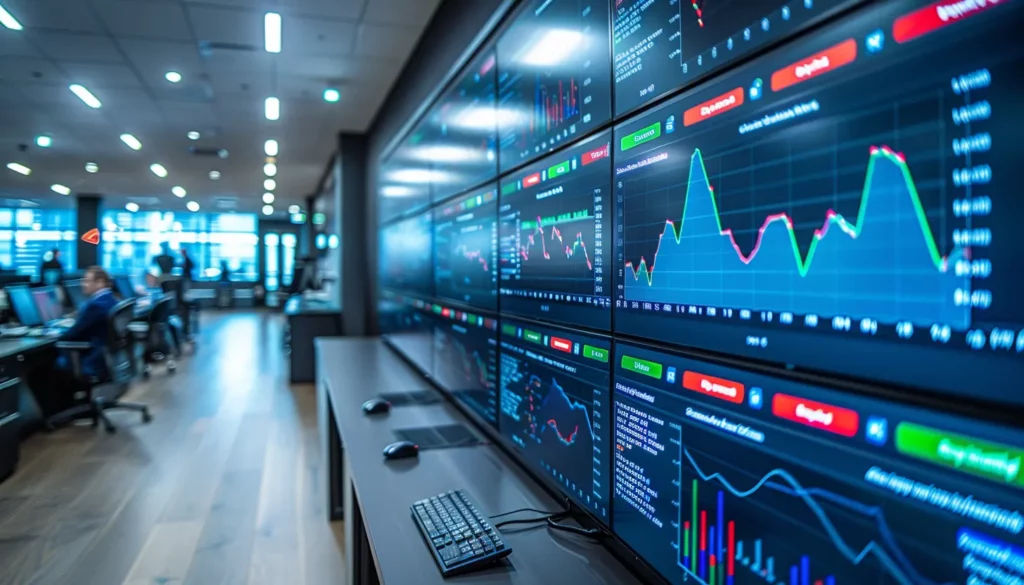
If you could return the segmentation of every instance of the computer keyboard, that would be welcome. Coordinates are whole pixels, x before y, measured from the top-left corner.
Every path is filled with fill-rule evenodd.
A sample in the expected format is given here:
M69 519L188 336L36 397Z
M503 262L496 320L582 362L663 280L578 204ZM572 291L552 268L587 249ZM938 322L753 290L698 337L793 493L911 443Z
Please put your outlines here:
M505 545L499 532L493 527L472 498L459 489L415 502L411 507L413 517L421 533L425 538L444 577L467 573L483 568L510 554L512 549Z

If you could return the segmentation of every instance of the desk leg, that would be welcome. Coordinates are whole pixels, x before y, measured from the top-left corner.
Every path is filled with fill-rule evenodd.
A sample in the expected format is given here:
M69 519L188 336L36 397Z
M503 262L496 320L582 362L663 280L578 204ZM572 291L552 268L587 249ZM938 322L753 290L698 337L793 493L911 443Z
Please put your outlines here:
M318 391L318 415L322 448L322 467L325 471L324 476L324 492L327 497L326 505L330 521L344 520L344 511L343 488L345 484L344 462L343 449L329 394L321 384L317 385Z
M345 524L345 533L346 585L380 585L380 580L366 531L357 497L352 487L349 483L345 488L345 498L346 508L349 512L348 519Z

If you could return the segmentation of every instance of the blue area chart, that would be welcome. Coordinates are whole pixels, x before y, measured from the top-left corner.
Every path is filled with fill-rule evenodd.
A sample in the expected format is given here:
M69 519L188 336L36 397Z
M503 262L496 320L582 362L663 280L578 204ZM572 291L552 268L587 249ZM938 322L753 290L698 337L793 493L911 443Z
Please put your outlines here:
M714 191L698 149L691 157L682 218L678 223L667 218L654 258L626 259L625 301L698 305L835 318L871 319L888 324L906 323L925 327L944 322L961 331L970 327L970 280L951 269L957 260L970 258L970 248L958 247L945 257L938 248L904 155L883 146L870 149L858 216L851 220L829 209L803 252L796 238L792 221L785 213L767 216L750 251L741 250L730 229L723 229Z

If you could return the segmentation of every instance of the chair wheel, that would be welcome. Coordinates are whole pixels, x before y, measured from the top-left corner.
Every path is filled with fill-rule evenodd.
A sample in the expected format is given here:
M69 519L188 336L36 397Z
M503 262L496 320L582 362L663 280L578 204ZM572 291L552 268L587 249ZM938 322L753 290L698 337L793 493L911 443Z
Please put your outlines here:
M109 434L115 434L117 431L116 427L112 425L107 425L106 428L106 432Z

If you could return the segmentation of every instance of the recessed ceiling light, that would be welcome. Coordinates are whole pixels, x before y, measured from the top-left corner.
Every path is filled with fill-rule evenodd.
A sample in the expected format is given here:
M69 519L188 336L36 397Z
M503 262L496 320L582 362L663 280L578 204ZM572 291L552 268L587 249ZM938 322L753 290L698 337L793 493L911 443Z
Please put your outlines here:
M125 205L126 210L133 213L139 211L139 207L138 203L130 202Z
M218 180L221 178L221 174L219 171L213 170L215 171L210 171L209 176L210 180Z
M288 209L289 214L293 215L298 213L302 210L301 209L298 205L290 205Z
M277 172L277 168L276 164L272 163L267 163L264 167L264 172L266 176L271 177L276 176Z
M155 163L150 166L150 170L158 177L163 178L167 177L168 173L165 167L158 163Z
M272 179L266 179L264 182L264 189L267 191L274 191L276 188L276 181Z
M274 203L275 197L273 193L267 192L265 194L264 192L262 199L264 203L269 205L270 204Z
M200 208L200 205L195 201L189 201L186 205L187 209L193 212L197 212Z
M51 185L51 190L57 193L65 196L70 195L71 191L69 187L59 184Z
M78 84L72 84L68 88L88 106L94 109L98 109L102 106L101 102L87 89L83 86Z
M268 216L273 214L274 212L274 208L270 205L264 205L262 209L263 214Z
M265 51L272 53L280 53L282 44L282 20L280 14L272 12L268 12L265 16Z
M49 148L52 144L52 138L47 135L41 135L36 137L35 141L37 145L42 148Z
M279 119L280 113L280 102L278 98L274 97L268 97L265 101L265 116L267 120L275 121Z
M186 135L189 139L194 141L199 139L201 135L200 134L199 132L195 131L191 131Z
M172 193L179 198L183 198L187 195L187 191L183 187L179 186L174 186L172 189Z
M224 159L228 158L229 156L229 151L225 149L220 149L217 154L219 158Z
M124 144L125 144L130 148L137 151L142 148L142 144L137 138L130 134L121 134L120 138Z
M19 163L8 163L7 168L17 173L27 176L31 174L31 169Z
M182 80L182 76L179 72L173 71L168 71L165 75L166 80L171 83L178 83Z
M99 167L96 163L90 162L89 162L85 164L85 170L90 173L96 173L99 171Z
M340 93L337 89L331 88L326 88L323 94L323 98L326 102L333 103L340 101Z
M2 6L0 6L0 24L9 29L19 31L23 29L22 25Z
M265 142L265 152L267 156L274 157L278 156L279 150L279 146L277 140L270 139Z

